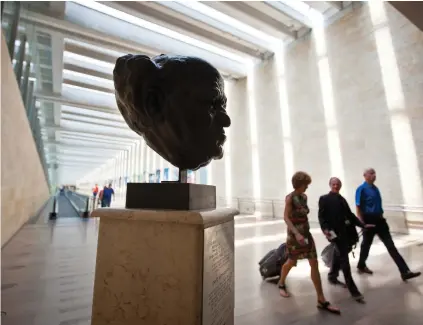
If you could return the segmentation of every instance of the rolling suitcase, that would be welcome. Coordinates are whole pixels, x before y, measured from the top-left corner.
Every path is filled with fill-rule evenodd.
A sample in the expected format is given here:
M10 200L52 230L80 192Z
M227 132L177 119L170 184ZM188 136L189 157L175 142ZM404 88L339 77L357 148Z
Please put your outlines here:
M259 271L263 279L275 277L280 275L281 269L287 258L286 249L286 245L284 242L279 248L269 251L259 262Z

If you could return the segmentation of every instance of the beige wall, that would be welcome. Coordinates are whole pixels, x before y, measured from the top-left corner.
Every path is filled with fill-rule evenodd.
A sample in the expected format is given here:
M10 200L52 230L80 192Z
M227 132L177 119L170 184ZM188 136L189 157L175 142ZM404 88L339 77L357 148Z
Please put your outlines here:
M378 171L378 185L382 191L385 206L403 204L423 207L422 179L423 175L423 33L387 3L378 8L367 4L354 10L324 30L323 37L318 38L319 33L315 30L309 38L298 42L288 48L283 59L280 53L270 60L258 66L249 81L241 80L227 87L230 114L233 121L230 132L232 191L234 197L259 197L263 199L283 199L291 189L286 185L294 170L303 170L309 172L314 180L308 192L311 207L316 206L319 195L328 191L328 179L332 176L341 176L344 183L343 193L353 204L355 188L362 182L362 172L365 167L372 166ZM258 164L257 176L253 171L251 125L251 105L248 101L254 101L256 113ZM225 183L224 160L212 163L213 179L218 188L218 195L227 196ZM325 38L326 50L321 43Z
M49 196L49 191L29 125L9 55L5 40L2 33L1 56L1 241L2 247L13 235L45 202Z

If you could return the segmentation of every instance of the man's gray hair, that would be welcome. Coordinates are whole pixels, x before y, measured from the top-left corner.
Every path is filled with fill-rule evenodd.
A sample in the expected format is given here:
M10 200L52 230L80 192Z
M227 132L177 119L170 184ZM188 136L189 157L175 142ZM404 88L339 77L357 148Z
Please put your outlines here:
M367 174L368 172L375 171L375 169L370 167L368 168L366 168L363 173L363 175Z
M329 186L333 180L338 180L342 185L342 181L337 177L331 177L329 180Z

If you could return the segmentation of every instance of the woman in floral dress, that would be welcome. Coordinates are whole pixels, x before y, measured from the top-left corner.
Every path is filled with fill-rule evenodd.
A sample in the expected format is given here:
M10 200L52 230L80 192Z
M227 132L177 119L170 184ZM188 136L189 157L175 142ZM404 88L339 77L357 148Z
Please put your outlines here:
M292 267L296 266L297 260L304 259L308 259L311 269L311 279L315 287L317 295L317 308L337 314L340 314L340 310L331 305L326 299L324 295L318 265L317 254L314 240L311 234L308 219L309 209L307 203L307 197L305 192L311 182L311 178L306 172L296 172L292 178L293 192L286 196L285 204L284 219L288 227L286 243L288 258L282 268L281 275L278 287L282 296L286 298L290 296L287 290L285 282L287 276Z

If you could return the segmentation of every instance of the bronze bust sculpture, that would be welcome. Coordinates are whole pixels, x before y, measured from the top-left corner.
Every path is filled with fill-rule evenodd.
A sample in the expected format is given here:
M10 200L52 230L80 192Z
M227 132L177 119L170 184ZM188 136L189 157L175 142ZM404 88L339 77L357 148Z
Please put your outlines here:
M144 55L126 55L117 60L114 70L114 80L117 105L124 119L130 128L144 138L147 144L162 157L181 170L195 170L210 163L212 159L221 159L223 155L223 145L226 139L224 128L229 127L232 122L226 112L226 99L223 80L220 74L212 65L201 59L193 57L161 55L151 58Z

